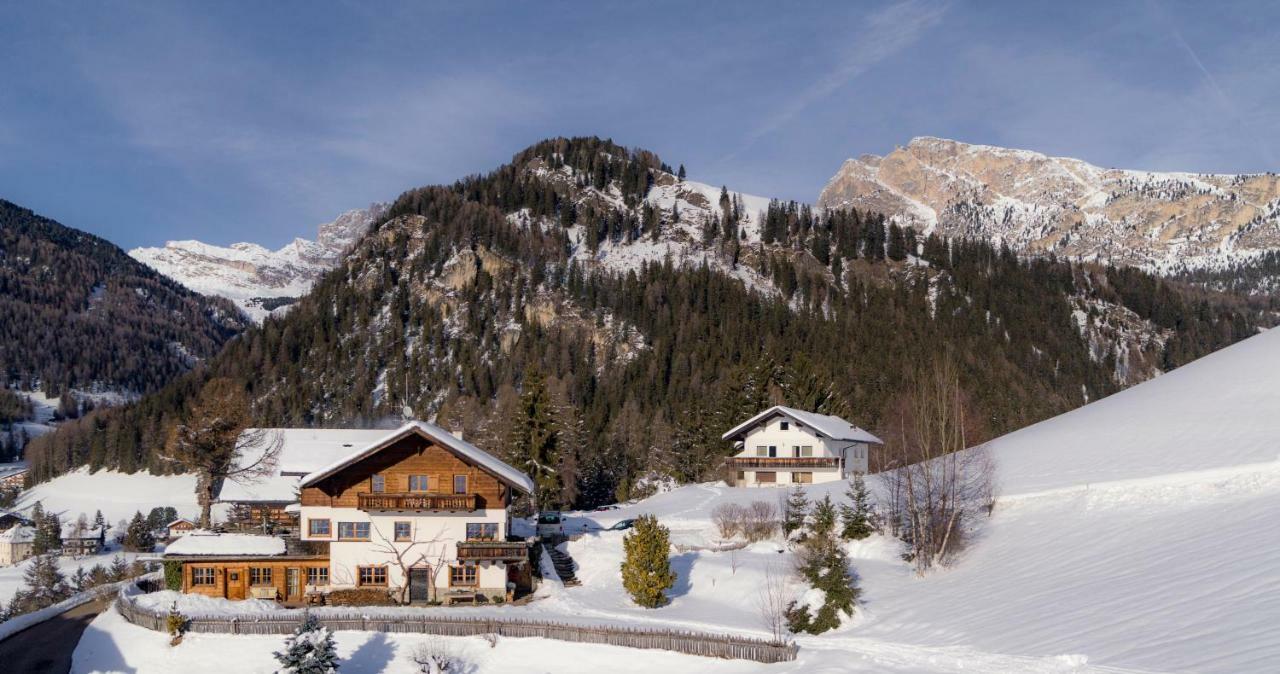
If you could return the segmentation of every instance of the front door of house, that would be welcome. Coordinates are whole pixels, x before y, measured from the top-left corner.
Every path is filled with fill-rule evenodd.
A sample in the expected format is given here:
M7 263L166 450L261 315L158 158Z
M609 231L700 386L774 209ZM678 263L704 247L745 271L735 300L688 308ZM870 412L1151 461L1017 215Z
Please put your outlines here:
M230 568L225 571L226 575L226 595L228 599L237 600L241 600L245 598L245 569L241 568Z
M430 598L430 593L431 577L429 568L412 568L409 572L409 578L410 588L409 597L410 601L428 601Z
M295 601L301 598L300 568L288 568L286 571L286 601Z

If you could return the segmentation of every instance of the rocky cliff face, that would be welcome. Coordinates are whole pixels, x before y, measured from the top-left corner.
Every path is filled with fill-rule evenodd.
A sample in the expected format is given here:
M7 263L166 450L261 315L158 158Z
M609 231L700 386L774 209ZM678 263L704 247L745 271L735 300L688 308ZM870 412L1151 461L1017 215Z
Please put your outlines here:
M1245 265L1280 246L1280 178L1273 174L1216 175L1104 169L1076 159L1051 157L1036 152L970 144L922 136L882 157L870 155L848 160L820 193L819 207L849 206L892 214L899 222L950 236L972 236L1007 245L1026 253L1052 253L1074 259L1127 264L1166 274Z
M168 241L164 247L146 247L130 250L129 255L201 294L228 297L258 323L273 310L287 305L307 293L318 277L338 264L344 254L386 210L386 204L373 204L366 208L347 211L331 222L320 225L315 240L299 238L275 251L253 243L238 243L225 247L194 241Z

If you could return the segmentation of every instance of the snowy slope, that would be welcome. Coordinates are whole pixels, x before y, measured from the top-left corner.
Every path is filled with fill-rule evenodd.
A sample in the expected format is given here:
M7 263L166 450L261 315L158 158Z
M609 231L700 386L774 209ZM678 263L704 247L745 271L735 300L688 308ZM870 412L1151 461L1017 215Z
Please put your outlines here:
M315 241L299 238L275 251L253 243L238 243L225 247L194 241L169 241L162 247L143 247L128 251L131 256L197 292L229 298L259 322L272 311L262 303L264 299L302 297L318 277L335 266L342 256L385 210L387 204L372 204L368 208L346 211L332 222L320 225Z
M176 508L180 516L190 518L200 513L195 498L195 478L191 475L158 476L147 473L126 474L113 471L101 471L91 474L87 468L81 468L24 491L15 509L28 509L39 500L47 511L59 513L64 521L75 519L82 512L91 518L99 508L109 523L114 524L120 520L130 518L139 510L145 515L154 507L169 506Z

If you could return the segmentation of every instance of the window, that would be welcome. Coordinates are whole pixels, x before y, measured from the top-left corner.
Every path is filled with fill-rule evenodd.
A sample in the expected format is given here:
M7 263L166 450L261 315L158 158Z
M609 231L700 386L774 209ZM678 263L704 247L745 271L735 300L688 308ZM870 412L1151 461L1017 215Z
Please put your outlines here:
M484 540L491 541L496 539L498 526L497 523L468 523L466 526L466 536L468 540Z
M358 566L358 586L387 586L387 568L384 566Z
M801 456L800 451L801 450L800 446L793 446L792 451L792 456L795 457L799 457Z
M371 491L375 493L381 493L385 492L385 477L382 475L373 475L371 481Z
M783 420L780 424L780 430L785 431L789 430L789 422Z
M450 566L450 586L474 586L478 584L477 569L475 566Z
M813 446L801 446L799 456L804 457L813 457Z
M768 451L768 457L777 457L777 446L769 446Z
M338 527L338 540L369 540L369 528L370 526L368 522L339 522Z
M270 567L250 567L250 585L256 586L261 585L271 585L273 582L272 571L274 570Z
M759 457L768 457L768 448L765 446L757 446L756 451L756 455Z
M213 568L192 568L191 577L191 586L211 586L215 584L215 574Z
M813 472L792 472L792 482L799 484L811 484L813 481Z
M329 569L326 567L311 567L307 569L307 585L312 586L327 586L329 583Z
M411 523L407 521L398 521L394 523L394 537L395 541L403 542L412 540L412 532Z
M745 471L738 471L737 474L737 481L740 482L745 481Z
M331 537L331 521L328 519L309 519L309 535L315 537Z
M453 479L453 489L455 494L467 494L468 478L466 475L455 475Z
M409 491L414 492L424 492L429 491L429 483L428 476L424 475L409 475Z
M762 471L760 472L756 472L756 482L761 483L776 483L776 473L771 471L767 472Z

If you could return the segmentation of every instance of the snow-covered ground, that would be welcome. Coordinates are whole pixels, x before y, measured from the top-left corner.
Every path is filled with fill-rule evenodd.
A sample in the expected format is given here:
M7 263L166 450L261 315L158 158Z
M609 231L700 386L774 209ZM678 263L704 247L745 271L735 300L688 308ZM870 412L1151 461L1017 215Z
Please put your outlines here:
M180 516L190 518L200 514L195 497L195 477L191 475L158 476L143 472L131 474L103 470L92 474L86 468L81 468L24 491L15 508L26 511L39 500L47 511L59 513L64 521L73 521L81 512L92 518L97 510L101 510L109 525L115 525L122 519L129 519L139 510L145 515L154 507L173 506Z
M67 557L60 557L58 560L61 571L68 579L75 573L76 568L84 568L87 572L95 565L100 565L105 568L111 565L115 557L119 556L130 562L136 558L139 553L127 552L113 549L102 554L77 558ZM0 566L0 603L7 604L13 596L24 584L24 574L27 568L31 564L31 560L27 560L17 565L11 566Z
M897 544L882 536L848 546L864 594L857 615L836 632L799 638L799 661L768 666L641 651L506 638L492 651L479 639L449 640L473 658L471 671L721 671L1059 672L1118 671L1272 672L1280 656L1280 516L1280 387L1280 332L1272 331L1082 409L998 439L991 445L999 467L1000 501L970 549L950 568L919 579L897 556ZM678 579L668 606L655 610L637 609L623 595L618 572L623 534L600 529L643 512L656 514L681 542L715 541L708 513L719 502L777 501L780 492L694 484L610 511L569 514L569 529L584 533L567 546L579 565L580 588L544 582L540 599L526 606L451 610L567 620L680 627L763 636L758 600L768 570L786 574L792 555L770 542L737 551L672 552ZM270 652L283 642L279 637L192 636L175 650L163 638L107 615L95 621L76 655L78 672L98 667L150 671L227 671L214 653L234 653L242 671L271 671ZM410 671L404 655L421 637L344 633L338 636L346 671ZM814 485L809 496L839 495L844 485Z

